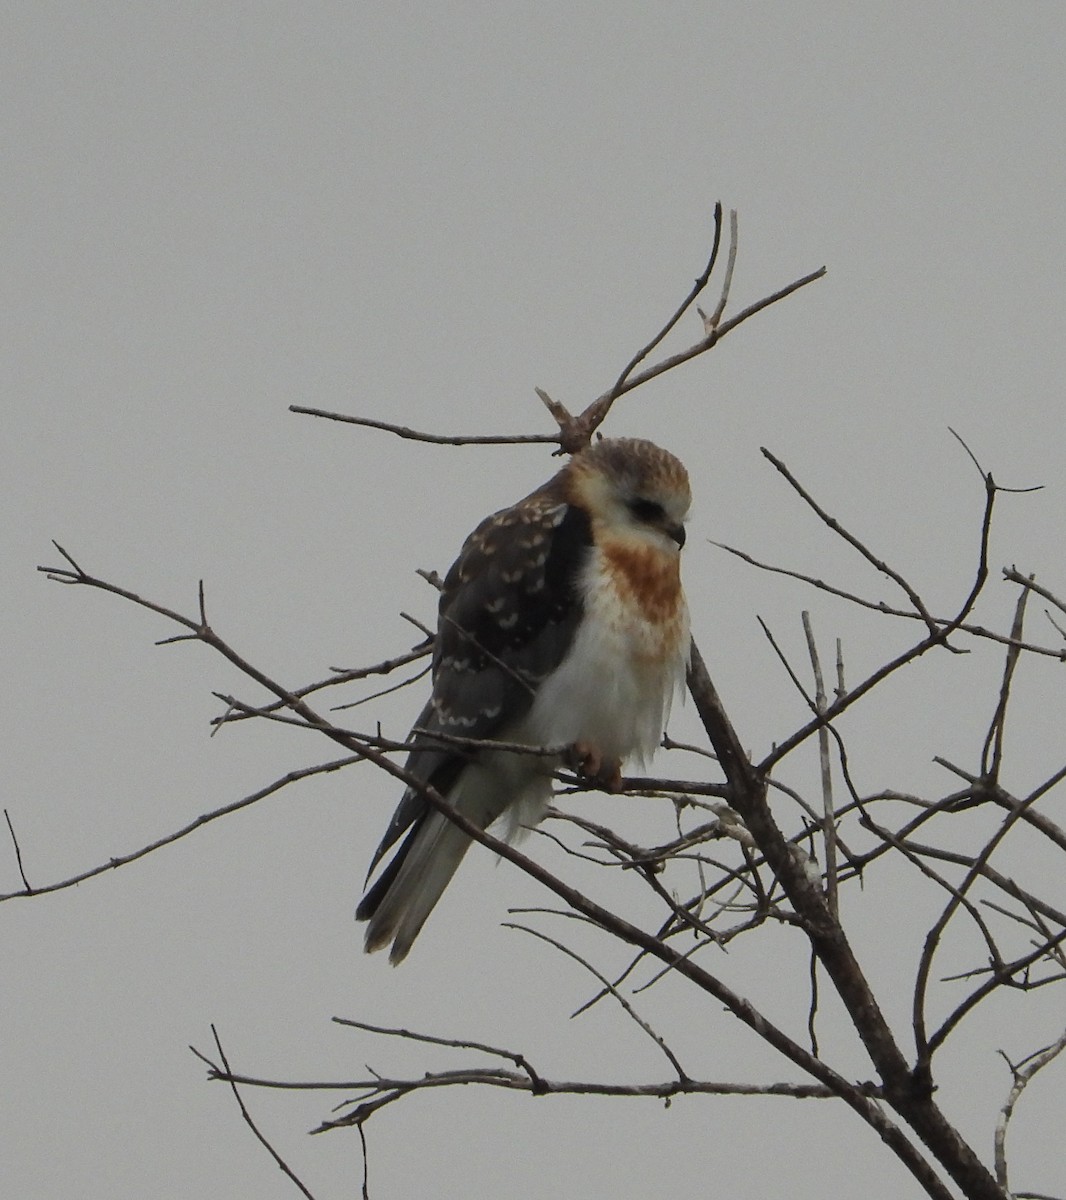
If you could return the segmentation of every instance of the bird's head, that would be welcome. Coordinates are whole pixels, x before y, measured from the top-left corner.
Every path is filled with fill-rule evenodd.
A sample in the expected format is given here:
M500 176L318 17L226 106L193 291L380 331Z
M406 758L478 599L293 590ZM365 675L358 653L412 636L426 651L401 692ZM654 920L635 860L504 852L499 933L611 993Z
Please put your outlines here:
M679 460L650 441L632 438L601 439L574 456L565 471L568 499L586 511L594 527L614 537L630 538L676 552L685 542L684 522L692 501L687 472Z

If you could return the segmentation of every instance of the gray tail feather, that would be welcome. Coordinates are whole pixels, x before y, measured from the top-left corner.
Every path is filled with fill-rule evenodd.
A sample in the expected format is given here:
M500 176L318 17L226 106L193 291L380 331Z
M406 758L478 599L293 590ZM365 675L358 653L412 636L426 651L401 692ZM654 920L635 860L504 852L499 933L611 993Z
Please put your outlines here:
M450 881L471 843L470 838L438 811L427 812L408 837L383 874L366 895L356 911L357 919L369 921L364 944L368 952L376 951L391 943L390 960L395 966L405 958L419 932Z

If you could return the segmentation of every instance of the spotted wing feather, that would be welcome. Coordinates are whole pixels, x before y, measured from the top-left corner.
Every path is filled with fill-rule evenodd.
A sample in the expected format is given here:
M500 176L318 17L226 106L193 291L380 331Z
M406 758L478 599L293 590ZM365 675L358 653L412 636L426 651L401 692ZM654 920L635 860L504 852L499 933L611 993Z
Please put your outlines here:
M416 724L410 753L405 766L418 778L446 794L472 753L437 741L426 734L438 733L472 739L495 738L528 712L539 684L560 664L569 649L583 609L576 581L592 541L587 514L561 500L555 480L516 505L488 517L468 538L442 586L433 669L433 693ZM417 789L407 789L372 860L370 872L407 829L418 826L430 806ZM360 904L356 916L366 920L379 905L412 841L410 837Z

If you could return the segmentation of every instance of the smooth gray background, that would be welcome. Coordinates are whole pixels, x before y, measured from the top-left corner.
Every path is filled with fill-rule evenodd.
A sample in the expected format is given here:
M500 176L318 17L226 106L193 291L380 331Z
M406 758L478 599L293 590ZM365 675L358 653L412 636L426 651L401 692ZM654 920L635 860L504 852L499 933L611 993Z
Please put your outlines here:
M950 425L1003 484L1046 488L1002 501L991 555L1065 592L1063 450L1066 14L1060 4L619 4L7 4L0 48L4 164L3 791L32 882L45 883L127 851L334 751L305 733L245 725L208 741L213 689L258 695L202 646L152 647L173 629L117 599L47 584L33 567L56 562L53 536L94 572L193 615L200 577L214 626L251 660L293 687L405 649L416 639L399 610L431 620L434 597L414 568L444 569L477 519L530 490L554 468L543 448L438 449L287 413L297 402L448 432L548 431L534 384L577 409L602 390L679 301L706 258L714 200L741 211L733 310L824 263L828 277L744 326L708 356L619 402L606 431L651 436L686 459L697 498L685 562L695 630L742 736L758 753L803 721L804 709L756 627L763 614L797 665L805 661L798 613L809 607L827 653L841 635L856 680L916 633L725 557L712 538L895 602L893 590L818 524L757 452L767 444L845 521L947 613L971 582L983 490ZM185 1046L207 1048L213 1020L236 1067L283 1077L347 1078L471 1061L387 1044L329 1025L334 1013L520 1048L550 1076L658 1079L669 1072L653 1046L608 1007L568 1023L593 983L549 948L499 926L508 905L545 899L510 867L472 856L404 968L362 956L351 912L396 789L365 766L284 793L137 864L68 891L0 909L0 1172L10 1197L280 1197L294 1194ZM918 1189L842 1107L780 1100L551 1101L469 1091L418 1098L371 1123L373 1196L909 1196ZM995 695L999 656L986 652L912 666L846 723L861 788L950 789L933 753L974 768ZM944 1106L985 1154L1009 1077L995 1049L1019 1056L1061 1032L1061 1004L1039 996L988 1006L944 1059ZM668 983L646 1000L696 1075L722 1079L794 1077L715 1007ZM862 955L902 1031L922 920L937 898L912 880L903 892L872 883L852 912ZM319 1198L356 1195L361 1161L353 1133L306 1139L331 1098L252 1093L255 1115ZM1062 762L1062 666L1045 659L1022 668L1007 783L1022 791ZM798 1036L803 1035L806 963L795 939L771 938L714 965ZM1017 1189L1062 1190L1060 1064L1022 1100L1013 1139ZM647 841L670 836L665 806L589 799L586 810ZM403 736L425 684L348 714L353 724ZM647 921L652 911L624 881L603 881L535 839L530 849ZM833 1060L859 1079L870 1071L826 1006L823 1035ZM981 619L1004 629L1014 594L993 578ZM802 754L785 775L813 795L816 765ZM19 886L13 852L0 846L0 891ZM605 970L625 960L617 948L582 940ZM1033 855L1014 864L1023 873L1062 869ZM697 737L691 711L681 711L671 732ZM1034 605L1033 636L1057 638ZM670 345L699 336L693 317ZM980 954L963 938L956 967Z

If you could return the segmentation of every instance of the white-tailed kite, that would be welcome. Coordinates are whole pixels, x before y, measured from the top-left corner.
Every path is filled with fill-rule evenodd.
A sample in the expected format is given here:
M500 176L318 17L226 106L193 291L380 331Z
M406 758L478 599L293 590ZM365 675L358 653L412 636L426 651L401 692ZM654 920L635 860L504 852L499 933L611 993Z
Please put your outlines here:
M540 820L546 812L559 757L463 747L434 739L432 734L540 746L571 746L586 772L608 782L619 779L621 762L632 755L645 760L659 745L673 695L683 683L689 650L688 612L680 581L679 556L691 494L686 470L676 458L645 439L604 439L576 454L554 478L518 503L485 519L469 537L443 583L432 669L434 690L413 731L406 768L484 830L506 815L508 837ZM416 789L408 787L372 860L371 872L405 831L406 839L357 907L357 919L368 921L366 948L370 952L391 944L390 961L401 962L469 847L471 840Z

